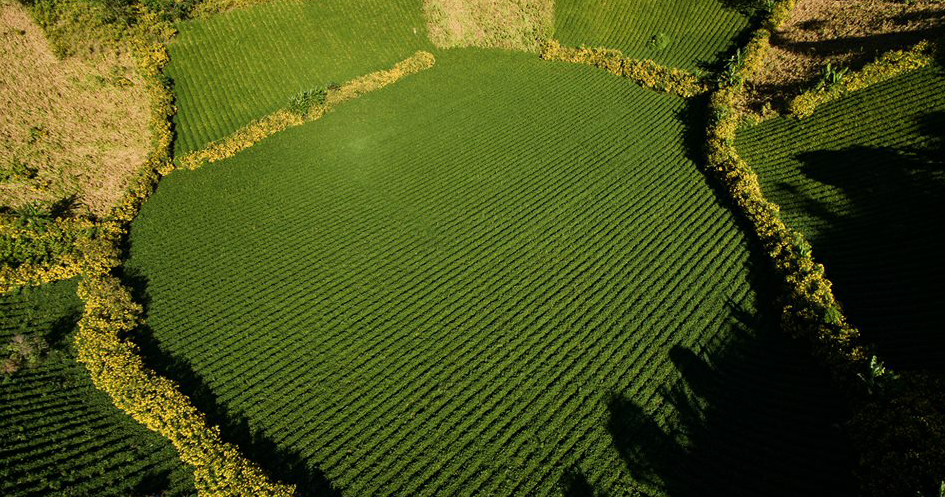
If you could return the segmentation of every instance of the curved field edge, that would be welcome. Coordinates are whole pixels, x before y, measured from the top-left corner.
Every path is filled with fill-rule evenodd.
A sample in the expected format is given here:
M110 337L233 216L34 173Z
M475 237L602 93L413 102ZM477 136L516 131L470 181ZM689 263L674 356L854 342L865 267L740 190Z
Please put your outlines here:
M171 59L165 73L172 78L178 111L174 119L176 132L174 151L176 156L197 150L236 131L240 127L284 107L292 96L299 92L342 82L392 65L419 50L430 50L419 0L369 0L365 1L331 0L312 2L296 0L278 0L210 17L178 23L179 33L169 47Z
M168 59L164 42L170 31L151 14L146 14L143 24L149 28L136 33L127 40L133 50L150 99L151 130L153 134L152 147L138 177L132 179L129 189L107 218L96 227L94 236L85 240L73 262L82 276L77 292L85 304L74 339L77 359L90 373L93 385L108 394L114 405L139 422L171 441L183 460L194 467L194 478L198 492L219 495L259 494L290 495L293 488L271 483L255 465L242 458L232 446L221 441L218 430L207 425L205 419L177 389L177 385L157 375L143 365L135 345L123 338L138 326L137 315L141 308L132 302L127 291L112 274L120 262L124 225L133 219L141 205L154 189L160 176L159 171L170 165L171 135L172 98L161 72ZM50 271L43 274L48 280L29 279L28 284L37 285L64 277L63 272Z
M572 466L603 490L640 489L661 493L695 484L665 461L655 465L652 477L637 473L639 453L673 446L658 435L682 426L700 435L674 450L721 490L743 485L776 493L818 484L844 491L843 445L828 428L833 397L796 349L774 345L740 367L733 358L777 337L747 318L746 330L732 335L726 298L752 316L757 301L748 275L745 239L686 156L680 113L686 101L646 91L597 70L496 51L472 50L440 54L436 66L380 92L370 94L320 120L285 131L213 167L170 175L133 224L127 268L147 279L149 327L165 353L186 364L226 410L349 493L554 493L564 470ZM718 461L733 459L749 469L736 481L719 481ZM684 415L690 406L709 404L711 430ZM748 446L777 446L763 462L742 460ZM715 354L742 332L748 345L740 354ZM772 394L805 397L777 414ZM758 374L770 392L757 392L748 377ZM231 248L221 253L205 242L210 239ZM699 364L705 364L705 383L697 381ZM764 482L790 482L779 491ZM724 396L726 382L738 393ZM789 440L778 433L805 433ZM714 437L742 433L726 442Z
M706 147L707 172L718 179L742 214L748 219L783 281L779 302L783 306L782 325L791 335L810 340L817 360L830 371L834 382L849 399L854 415L845 425L858 452L861 493L868 495L932 495L939 491L945 465L945 410L936 401L943 390L943 382L938 377L920 372L896 375L873 356L871 360L858 330L848 322L832 292L830 281L824 277L824 267L813 260L810 246L801 233L788 228L780 218L778 207L764 197L757 175L739 155L734 146L741 117L739 106L745 95L744 83L763 61L772 32L783 22L794 5L794 0L783 0L776 4L761 28L753 36L741 58L732 60L731 77L711 96Z
M42 494L77 495L138 495L158 492L170 496L190 495L195 493L191 469L179 460L176 450L164 439L141 426L113 406L108 397L94 389L84 368L75 361L72 343L74 327L82 312L82 302L76 296L77 281L53 283L0 296L0 343L6 360L6 347L17 336L32 346L36 364L22 363L16 372L5 371L0 386L0 493L10 497ZM50 348L43 354L42 344Z
M944 275L936 261L945 248L945 240L936 225L945 181L941 159L945 110L945 70L935 66L902 75L824 105L803 122L788 118L775 119L741 131L735 145L757 172L766 195L779 204L785 222L803 232L822 259L848 314L870 342L876 344L879 357L896 370L944 370L945 366L938 352L945 344L942 327L945 322L940 303L945 299L940 283Z

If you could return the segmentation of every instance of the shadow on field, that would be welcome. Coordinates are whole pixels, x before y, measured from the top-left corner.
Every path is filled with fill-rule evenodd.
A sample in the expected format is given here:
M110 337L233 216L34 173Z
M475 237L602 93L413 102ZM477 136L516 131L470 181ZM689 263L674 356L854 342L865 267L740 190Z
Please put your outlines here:
M732 306L731 330L721 334L725 342L710 345L701 353L678 345L668 354L679 375L679 380L660 389L667 421L660 422L631 399L616 394L608 400L609 419L607 425L614 445L635 480L650 489L672 496L709 495L727 496L744 495L786 496L807 495L854 495L852 468L853 457L838 424L846 417L839 397L829 386L827 375L813 365L809 352L783 336L773 323L763 321L749 312Z
M171 484L169 470L163 470L161 471L156 471L146 474L133 488L131 495L136 496L148 496L163 495L169 488Z
M853 323L859 326L867 341L876 344L878 355L896 370L920 369L945 371L945 286L945 266L941 261L945 246L942 216L945 211L945 112L934 112L923 117L919 124L928 145L921 148L883 148L859 146L835 151L826 150L802 153L795 158L804 164L800 170L808 179L840 189L849 204L841 209L829 199L821 199L792 187L781 185L798 198L806 215L817 219L824 226L811 242L817 259L824 264L837 296Z
M307 463L299 453L279 446L260 431L252 429L247 418L237 413L231 413L222 405L201 376L194 370L189 361L174 356L163 350L148 325L141 325L130 339L139 346L145 363L159 374L176 382L180 389L207 418L210 424L219 426L224 441L231 443L238 447L241 454L264 469L267 473L280 482L297 485L296 496L340 496L340 490L335 489L321 469ZM122 280L131 290L135 301L143 306L146 316L150 300L147 291L147 277L125 267Z

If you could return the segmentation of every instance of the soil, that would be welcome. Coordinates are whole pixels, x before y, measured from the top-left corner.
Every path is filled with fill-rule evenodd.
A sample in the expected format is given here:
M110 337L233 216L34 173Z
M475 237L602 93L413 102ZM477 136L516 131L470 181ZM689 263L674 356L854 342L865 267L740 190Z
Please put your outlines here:
M884 53L893 50L910 48L922 40L936 41L945 39L945 1L917 0L912 5L891 0L799 0L788 21L771 38L771 47L762 69L751 79L752 89L749 106L757 109L768 101L776 109L782 109L790 98L810 88L818 78L821 69L828 63L855 71Z

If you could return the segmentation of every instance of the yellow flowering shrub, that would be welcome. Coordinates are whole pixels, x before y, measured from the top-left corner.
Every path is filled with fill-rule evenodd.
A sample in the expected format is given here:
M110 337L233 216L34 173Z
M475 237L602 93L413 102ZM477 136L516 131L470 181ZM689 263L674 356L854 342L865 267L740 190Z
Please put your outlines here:
M711 124L707 130L706 159L707 171L717 177L735 204L748 219L782 279L782 326L790 335L809 340L816 358L829 372L835 384L851 401L853 415L846 425L859 457L859 474L863 495L931 495L945 479L945 405L940 401L943 384L933 376L913 373L896 375L882 367L863 345L858 330L847 321L824 273L824 267L812 258L810 246L802 234L787 227L780 218L778 206L765 199L756 175L734 149L735 135L741 120L739 103L744 96L744 82L762 64L772 33L786 18L795 0L783 0L776 5L771 16L753 36L743 55L741 67L730 85L724 85L710 96ZM912 51L884 57L886 70L877 65L848 80L847 88L869 84L887 77L889 67L911 67L918 60ZM871 391L870 382L884 385L879 391Z
M918 69L929 65L933 60L932 46L925 40L908 50L898 50L887 52L857 72L845 75L836 87L808 91L793 98L788 107L790 113L799 119L811 116L817 107L822 104L839 98L847 93L863 89L871 85L885 81L903 73Z
M178 159L177 166L184 169L195 169L206 163L211 163L228 158L270 136L285 129L318 119L339 104L357 97L365 93L382 88L408 75L413 74L433 66L436 60L430 52L418 51L412 56L396 64L390 69L373 72L350 81L335 89L328 89L324 104L312 106L304 115L285 109L281 109L239 129L231 135L211 143L201 150L189 153ZM172 169L162 169L160 174L167 174Z
M682 97L690 97L706 92L708 87L696 76L679 69L666 67L648 59L639 60L625 57L620 50L603 48L590 48L584 47L576 48L562 47L558 41L550 39L542 43L539 54L542 59L591 65L605 70L615 75L629 79L647 88L678 95Z
M225 496L292 496L295 487L274 482L256 465L244 458L233 445L224 442L217 427L209 426L205 416L195 408L174 382L155 373L145 366L135 345L121 338L140 324L141 309L111 272L121 263L119 245L126 233L125 227L134 217L143 203L153 191L163 171L171 170L171 118L175 112L172 95L162 82L161 70L168 61L166 47L159 39L170 35L166 30L156 35L151 30L140 34L131 40L151 97L152 148L143 167L122 198L113 208L109 217L97 225L95 236L77 241L79 255L61 264L40 269L59 278L85 275L77 290L85 305L83 314L77 325L75 340L77 358L88 370L95 386L109 395L114 405L150 429L157 432L172 442L183 461L194 467L195 485L200 495Z

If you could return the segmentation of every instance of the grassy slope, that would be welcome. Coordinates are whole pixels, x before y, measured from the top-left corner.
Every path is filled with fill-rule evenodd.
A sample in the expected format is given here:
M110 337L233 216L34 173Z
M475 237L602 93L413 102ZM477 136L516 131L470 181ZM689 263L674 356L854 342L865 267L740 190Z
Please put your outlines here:
M810 119L799 121L789 118L775 119L739 133L738 150L759 174L766 196L781 206L786 224L802 231L812 242L815 258L824 263L837 295L852 320L870 340L877 342L882 357L898 368L945 368L941 353L945 344L943 303L945 292L941 283L945 275L940 259L945 249L945 235L941 229L942 199L945 194L945 169L942 162L945 121L945 71L940 67L930 67L866 89L819 108Z
M652 59L662 64L692 70L716 62L721 54L732 47L733 39L749 24L744 16L732 10L724 9L721 0L644 0L622 1L592 0L557 0L555 37L565 45L577 46L582 44L620 49L629 57ZM647 42L661 33L668 36L669 43L662 49L653 48Z
M194 494L192 476L188 467L179 460L173 446L117 410L105 395L94 389L84 368L75 362L67 346L71 329L81 312L81 303L75 295L75 281L56 283L6 296L0 297L0 343L7 344L13 334L40 335L57 346L39 367L23 370L10 377L0 379L0 494L7 496L30 495L146 495L164 491L166 496Z
M178 108L176 152L181 153L198 149L208 142L227 135L248 122L286 105L290 97L299 91L334 82L340 83L375 70L386 68L427 46L425 26L421 16L420 0L329 0L309 1L283 0L263 4L196 21L185 22L179 26L180 33L170 47L171 62L166 71L174 80Z
M281 133L225 162L168 176L132 226L129 267L148 278L149 324L162 348L192 369L191 383L205 383L221 405L269 440L321 471L347 494L551 494L562 480L568 488L589 484L612 493L647 486L670 493L796 495L829 488L844 494L846 453L831 425L835 399L804 355L754 318L757 296L751 288L746 240L684 152L678 98L649 92L591 68L539 61L532 55L470 49L439 54L437 67L345 105L321 120ZM686 430L690 440L683 444L664 430ZM263 464L284 465L286 459L257 457Z

